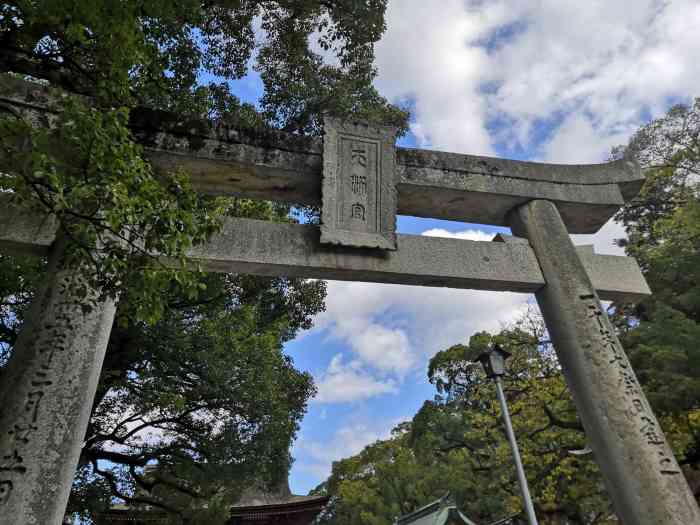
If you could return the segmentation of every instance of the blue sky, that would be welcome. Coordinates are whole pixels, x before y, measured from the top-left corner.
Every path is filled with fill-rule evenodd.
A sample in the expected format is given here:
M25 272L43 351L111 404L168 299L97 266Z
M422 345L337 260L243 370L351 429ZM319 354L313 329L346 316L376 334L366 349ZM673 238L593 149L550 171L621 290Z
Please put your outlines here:
M408 103L412 110L411 133L400 142L402 146L565 163L585 163L605 161L612 146L625 143L640 124L665 112L673 103L690 101L700 85L700 38L700 3L695 0L635 0L633 10L628 2L561 0L390 0L387 16L388 31L377 46L378 90L394 102ZM292 491L303 494L328 477L332 461L355 454L367 444L387 436L395 424L412 416L435 391L425 378L429 356L479 330L495 330L516 318L530 297L522 295L353 283L330 282L326 311L315 319L315 326L284 348L299 368L312 372L320 391L308 410L292 452L296 459L290 478ZM487 240L502 229L479 225L399 217L399 232ZM598 253L621 253L612 241L624 234L619 226L611 222L594 236L575 236L575 242L595 245ZM244 101L256 102L263 87L254 72L231 86Z

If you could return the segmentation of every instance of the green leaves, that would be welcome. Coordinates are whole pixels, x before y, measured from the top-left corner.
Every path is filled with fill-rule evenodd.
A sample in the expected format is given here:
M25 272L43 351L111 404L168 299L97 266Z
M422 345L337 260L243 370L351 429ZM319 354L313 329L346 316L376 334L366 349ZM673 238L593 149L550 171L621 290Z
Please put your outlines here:
M186 122L208 118L210 124L251 128L272 126L303 134L318 133L324 112L407 128L407 112L390 104L374 88L374 45L384 30L385 0L355 2L315 0L182 0L174 3L166 0L23 0L0 6L0 71L33 77L84 99L66 97L64 110L50 122L28 124L5 115L0 122L0 188L12 192L25 206L56 215L70 244L68 255L105 294L120 295L119 321L112 334L75 492L77 509L102 508L112 494L126 500L153 488L144 478L143 465L156 462L161 466L155 498L184 517L207 502L207 522L221 518L229 503L252 478L273 485L286 476L290 461L287 450L313 389L310 377L295 370L291 361L282 354L280 345L311 324L312 315L324 308L325 283L290 279L268 279L239 275L205 275L184 263L187 250L216 231L224 214L289 221L289 207L234 199L224 202L200 197L192 192L185 173L155 174L128 132L129 111L138 106L169 110ZM18 303L3 307L0 364L8 354L41 268L0 259L0 266L11 279L18 275L26 282L0 282L4 299L18 297ZM252 65L261 75L265 91L258 109L232 95L230 82L246 75ZM141 425L155 437L139 441L129 432ZM156 252L170 260L167 267L152 256ZM108 454L116 448L125 451L122 456ZM102 470L108 460L115 468Z
M224 523L228 509L244 489L254 483L275 487L285 479L291 461L287 451L314 389L310 375L296 370L293 363L282 351L282 342L293 335L319 311L325 287L316 282L207 273L199 278L207 287L195 300L188 299L173 285L161 290L167 307L162 317L151 326L134 320L123 304L119 306L126 321L112 331L88 434L92 436L83 450L83 460L92 466L90 475L75 496L100 487L105 479L118 479L125 499L141 496L168 508L174 515L201 518L203 505L212 523ZM151 492L144 494L140 480L146 473L144 464L158 465L158 481ZM116 448L124 454L116 457L109 453Z
M71 92L92 95L102 107L143 105L191 116L212 116L208 92L220 94L230 81L245 77L251 65L261 74L265 90L260 106L266 124L302 133L318 133L321 115L327 111L341 117L349 115L406 130L408 114L379 95L372 85L374 77L374 45L385 31L386 0L357 1L285 0L220 0L213 2L182 0L175 5L165 0L68 0L54 1L42 0L0 5L0 33L3 45L0 54L0 71L12 71L44 79ZM226 96L243 110L234 112L248 123L255 109L241 104L235 97ZM205 76L216 80L204 89L201 80Z
M521 503L509 444L506 438L493 382L486 378L481 366L471 361L491 344L497 343L513 355L508 361L508 374L504 379L505 389L530 486L542 521L557 523L590 523L591 516L597 516L597 523L612 523L610 504L604 493L596 464L590 455L575 455L569 451L586 449L586 442L551 346L545 340L541 319L530 313L514 326L497 334L477 333L464 345L455 345L435 355L430 362L428 376L439 392L434 401L427 401L411 421L395 432L391 439L370 445L356 456L334 463L332 476L317 490L333 495L326 522L334 524L365 523L390 524L395 516L408 513L451 492L467 515L474 521L488 523L520 511Z
M156 253L174 260L182 260L187 250L195 244L203 242L219 228L222 209L216 202L206 202L191 191L185 174L175 174L169 179L158 177L141 155L141 148L132 141L128 126L128 111L123 108L106 111L86 107L78 100L66 96L64 110L59 116L53 128L34 128L19 120L8 118L1 120L2 169L7 175L0 180L1 189L10 191L27 206L55 215L69 241L68 256L75 264L84 265L92 285L113 296L123 292L123 300L133 305L138 318L153 322L163 313L161 289L174 281L191 298L199 291L196 272L167 268L151 255Z
M656 412L671 430L669 439L677 444L676 453L681 464L687 456L694 465L698 464L696 450L700 450L699 431L695 414L700 408L700 355L697 342L700 331L700 191L697 176L700 171L700 102L696 100L693 106L676 106L665 115L642 127L630 142L626 154L633 155L647 167L645 183L638 197L619 213L630 237L625 246L627 251L638 259L654 295L637 305L621 305L618 312L618 320L623 332L622 342Z
M374 90L373 46L384 30L385 0L350 2L235 0L202 4L199 0L177 2L129 0L123 2L65 0L16 3L0 6L3 50L0 54L0 70L33 76L73 93L90 94L92 109L69 97L51 132L8 119L2 123L3 165L12 176L0 184L57 215L76 248L77 259L89 261L95 272L95 282L111 295L123 288L122 301L129 301L143 319L153 323L164 311L156 292L173 282L192 298L198 291L188 274L155 264L147 255L155 250L184 265L184 252L217 229L218 204L203 201L187 189L186 174L170 174L167 181L155 176L130 137L127 125L129 109L139 104L243 127L271 125L300 133L319 133L323 113L360 118L406 129L408 113L390 104ZM260 72L265 89L259 112L232 96L228 82L246 74L257 45L254 67ZM205 86L198 81L206 72L215 79ZM313 51L316 39L330 61ZM259 21L265 34L255 37L254 21ZM101 259L94 260L93 249L100 244Z

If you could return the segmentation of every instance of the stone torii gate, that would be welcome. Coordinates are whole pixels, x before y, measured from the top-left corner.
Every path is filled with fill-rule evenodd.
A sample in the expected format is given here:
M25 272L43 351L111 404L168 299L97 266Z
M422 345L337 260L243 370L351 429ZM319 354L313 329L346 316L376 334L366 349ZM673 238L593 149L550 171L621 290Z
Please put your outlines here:
M133 111L132 131L157 169L186 168L198 192L323 205L322 226L271 223L244 219L227 219L220 234L188 254L208 271L232 272L535 293L589 440L620 519L627 525L700 524L700 511L599 300L636 300L650 293L634 259L594 254L590 247L574 247L568 233L595 233L642 185L640 167L627 161L585 166L551 165L394 147L395 135L391 129L326 119L324 140L273 132L212 128L201 122L183 122L173 115L142 109ZM63 267L55 222L4 202L0 210L0 250L7 253L48 255L49 265L45 285L37 294L0 385L0 523L52 525L61 523L85 432L116 307L112 300L103 300L87 315L71 288L82 276ZM395 234L395 213L512 227L515 237L499 235L493 243ZM60 110L60 97L47 88L4 77L0 83L0 103L41 125L50 122L50 115Z

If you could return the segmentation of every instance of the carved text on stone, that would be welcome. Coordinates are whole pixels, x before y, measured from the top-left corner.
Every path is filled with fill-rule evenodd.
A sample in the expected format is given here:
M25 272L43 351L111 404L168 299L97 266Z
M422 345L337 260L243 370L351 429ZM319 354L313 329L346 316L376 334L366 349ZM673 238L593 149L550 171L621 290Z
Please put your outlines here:
M325 119L322 229L321 242L359 247L395 249L395 228L396 196L394 186L394 148L395 132L387 128L380 128L334 119Z
M627 412L638 424L638 430L648 445L654 446L656 451L659 469L662 474L671 475L682 474L675 461L669 446L664 438L657 421L643 395L641 387L622 348L613 333L611 325L602 311L595 295L588 294L579 296L586 305L589 318L596 321L603 344L603 348L609 352L609 363L615 366L619 375L619 380L623 391L628 396L629 404ZM584 348L590 348L592 343L584 343Z

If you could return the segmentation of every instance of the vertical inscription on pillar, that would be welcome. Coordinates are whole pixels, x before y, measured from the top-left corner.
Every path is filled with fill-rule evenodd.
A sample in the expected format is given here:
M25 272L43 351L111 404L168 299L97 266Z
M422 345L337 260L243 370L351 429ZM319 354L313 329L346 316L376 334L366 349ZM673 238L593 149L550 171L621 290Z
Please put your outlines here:
M55 357L67 351L70 341L74 336L73 314L80 304L63 298L56 306L56 324L45 322L40 332L40 336L35 343L38 350L34 369L29 378L29 385L20 410L13 425L3 430L5 434L0 441L0 509L10 498L13 490L21 485L24 476L29 469L25 459L25 450L31 445L34 435L38 430L40 421L49 426L53 413L42 413L42 402L45 396L50 393L53 382Z
M396 249L395 221L396 212L395 167L395 144L396 132L394 128L374 126L327 117L324 121L324 149L323 198L321 242L347 246L376 248L392 250Z
M592 294L579 296L586 306L588 317L596 322L598 331L602 340L604 349L608 351L607 357L609 364L615 368L621 388L626 395L626 413L635 423L646 444L654 448L657 459L657 467L663 475L680 475L681 471L670 448L665 439L658 423L642 391L641 387L622 347L614 334L612 326L600 307L597 298ZM584 347L590 348L591 343L585 343Z

